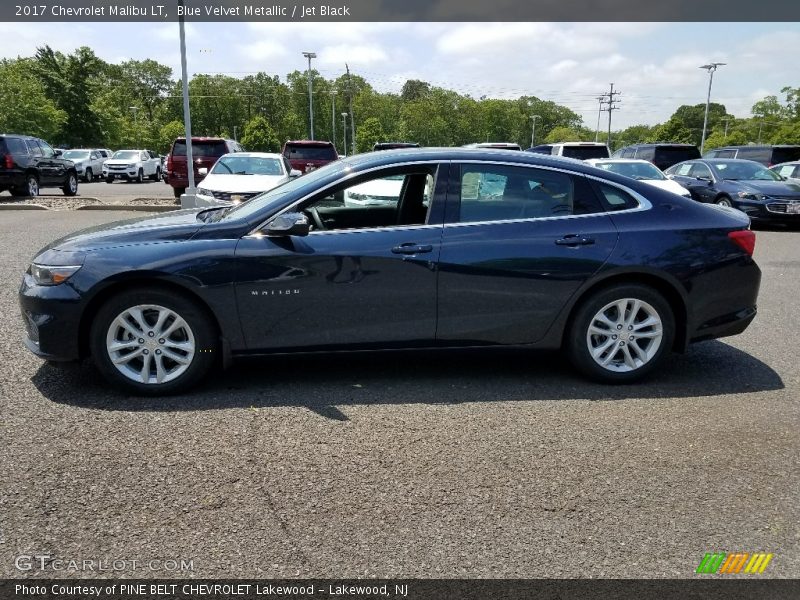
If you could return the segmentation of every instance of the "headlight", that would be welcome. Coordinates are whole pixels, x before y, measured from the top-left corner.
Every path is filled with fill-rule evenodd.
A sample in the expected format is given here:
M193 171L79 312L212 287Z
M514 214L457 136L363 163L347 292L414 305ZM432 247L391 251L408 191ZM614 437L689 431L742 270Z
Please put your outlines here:
M72 266L55 266L43 265L32 263L30 267L30 273L38 285L48 286L53 285L58 285L66 281L80 269L82 265Z
M201 188L197 188L197 194L202 195L209 196L213 196L212 192L207 189L200 187Z
M743 199L756 201L765 200L767 199L767 195L755 193L747 192L743 192L741 191L737 193L738 197Z

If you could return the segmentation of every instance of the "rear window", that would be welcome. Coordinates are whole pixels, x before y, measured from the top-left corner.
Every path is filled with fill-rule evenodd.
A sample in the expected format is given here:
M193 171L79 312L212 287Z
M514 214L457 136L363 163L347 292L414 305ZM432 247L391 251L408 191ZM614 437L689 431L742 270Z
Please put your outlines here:
M192 141L192 151L193 157L210 157L217 158L227 153L227 148L224 140L212 141ZM186 156L186 144L185 140L176 140L173 146L172 152L172 156Z
M333 146L300 145L294 145L286 144L283 154L289 159L310 160L335 160L339 158Z
M674 164L688 160L692 160L700 158L700 151L695 147L658 146L655 150L655 154L654 156L657 161L663 163L669 162Z
M771 163L774 164L793 161L800 160L800 146L793 146L795 147L778 148L774 148Z
M28 155L28 150L23 140L16 138L0 138L0 152L2 152L17 155Z
M595 146L563 146L561 156L583 160L593 158L608 158L609 156L607 147L603 146Z

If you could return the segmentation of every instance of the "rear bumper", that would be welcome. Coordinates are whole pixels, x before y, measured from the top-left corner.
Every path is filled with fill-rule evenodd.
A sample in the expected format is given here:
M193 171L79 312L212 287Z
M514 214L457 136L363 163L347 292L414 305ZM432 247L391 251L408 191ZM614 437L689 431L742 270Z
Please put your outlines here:
M743 332L750 324L754 319L757 313L757 306L752 306L730 314L724 315L707 323L696 331L690 342L695 342L737 335Z
M25 178L22 172L7 171L5 172L0 172L0 189L8 189L14 187L22 187L25 183Z

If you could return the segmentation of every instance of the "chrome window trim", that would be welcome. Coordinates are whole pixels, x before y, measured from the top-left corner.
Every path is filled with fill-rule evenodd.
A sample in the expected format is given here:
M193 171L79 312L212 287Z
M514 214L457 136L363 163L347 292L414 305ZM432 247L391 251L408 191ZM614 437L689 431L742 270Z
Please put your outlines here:
M652 209L652 203L643 195L624 185L593 175L554 166L533 164L524 162L475 160L449 160L410 161L389 165L383 165L355 172L351 172L335 181L304 196L265 220L243 237L262 237L261 230L269 221L287 212L318 194L358 176L380 170L401 167L424 165L463 164L494 165L541 169L576 176L581 176L619 189L627 193L639 203L637 207L616 211L603 211L589 214L502 220L468 222L460 223L445 223L444 228L480 225L576 219L605 215L628 214ZM324 233L350 233L364 231L393 231L414 228L441 228L440 224L424 224L386 227L379 227L310 232L309 235Z

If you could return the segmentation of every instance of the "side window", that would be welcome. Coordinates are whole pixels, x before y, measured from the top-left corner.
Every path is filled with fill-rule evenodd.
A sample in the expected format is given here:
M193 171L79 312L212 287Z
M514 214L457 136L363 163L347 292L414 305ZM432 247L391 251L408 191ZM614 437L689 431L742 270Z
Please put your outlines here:
M35 140L29 139L25 141L30 155L35 156L41 157L43 155L40 147Z
M795 165L786 165L778 169L778 174L783 177L792 177L795 170Z
M688 176L691 170L694 163L684 163L677 168L674 172L675 175L684 176Z
M717 158L733 158L736 154L736 150L722 150L718 151L714 151L710 157Z
M6 147L9 153L13 155L22 156L29 154L28 148L24 141L20 138L6 137L5 140Z
M53 158L55 155L55 153L51 146L41 140L37 140L42 152L42 156L46 158Z
M705 165L701 163L694 163L692 167L690 172L690 176L704 179L709 180L713 180L712 175L710 169Z
M640 204L630 194L619 188L607 184L599 183L598 188L605 201L608 205L610 210L615 211L637 208Z
M559 172L536 168L487 165L463 165L461 171L461 187L459 217L461 223L555 217L602 212L602 207L584 178Z
M406 225L421 225L426 223L429 205L430 194L434 184L434 172L400 172L393 172L335 188L324 196L319 196L312 199L302 208L315 230L334 230L391 227Z
M291 173L292 168L289 162L286 158L285 156L282 157L283 161L285 170L287 175Z

